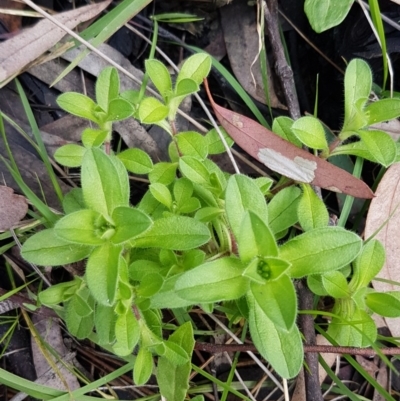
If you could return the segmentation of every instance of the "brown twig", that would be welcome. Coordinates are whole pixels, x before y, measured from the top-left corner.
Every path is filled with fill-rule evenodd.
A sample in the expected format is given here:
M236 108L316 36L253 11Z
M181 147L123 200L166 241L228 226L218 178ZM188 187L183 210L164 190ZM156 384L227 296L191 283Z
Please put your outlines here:
M275 61L275 69L282 86L288 109L291 117L295 120L300 118L301 114L293 77L293 72L286 59L280 35L279 27L278 22L279 24L278 7L277 0L266 0L266 4L264 16L266 23L266 28Z
M306 397L307 400L319 401L323 401L323 397L319 380L319 371L318 352L310 352L305 353L304 359L306 365L304 368L304 377ZM305 314L299 315L299 323L305 339L306 346L316 346L316 339L313 316ZM299 297L299 309L308 310L313 308L313 294L308 288L305 280L299 280L296 284Z
M310 345L304 344L304 353L332 353L336 354L359 355L368 357L372 357L378 354L373 348L363 348L339 346L317 345ZM224 352L238 352L257 351L256 347L251 344L220 344L202 343L196 342L195 349L201 351L213 354L216 354ZM383 355L400 355L400 348L396 347L386 347L379 350Z

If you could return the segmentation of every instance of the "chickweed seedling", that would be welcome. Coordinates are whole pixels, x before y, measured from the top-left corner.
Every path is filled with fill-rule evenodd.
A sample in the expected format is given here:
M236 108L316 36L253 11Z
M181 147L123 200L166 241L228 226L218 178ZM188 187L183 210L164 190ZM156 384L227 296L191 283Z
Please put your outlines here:
M174 85L166 66L154 59L146 61L146 71L162 98L145 97L139 100L139 93L131 90L120 93L118 73L111 67L100 73L96 86L96 101L77 93L65 93L58 98L58 104L69 113L91 120L98 127L83 131L81 145L64 145L54 155L61 165L81 168L81 188L71 190L63 199L64 214L53 227L34 234L23 245L22 256L34 264L55 266L86 260L85 275L41 291L39 299L42 304L55 308L64 320L70 333L80 339L88 338L121 356L129 355L135 350L134 380L137 385L146 383L155 371L162 396L169 400L184 400L188 389L194 338L190 322L181 326L165 340L162 334L162 309L189 308L194 305L202 305L212 311L212 304L228 301L233 305L240 301L236 314L248 320L252 339L260 353L283 378L291 378L297 375L303 363L303 345L296 321L298 310L294 280L305 278L314 294L335 297L334 314L338 317L330 323L328 332L340 345L369 346L376 340L376 327L370 315L371 311L387 316L400 316L400 292L379 294L368 285L384 264L384 252L380 243L374 240L364 243L358 235L342 228L328 226L328 210L308 184L288 187L273 196L271 190L272 180L225 173L207 156L225 151L214 129L204 136L194 132L176 132L174 121L180 103L187 96L196 92L211 68L211 60L206 54L197 54L185 61ZM314 117L304 117L294 122L283 117L275 121L276 131L289 133L288 139L321 151L326 156L352 153L388 166L397 158L397 147L386 133L367 130L370 124L393 117L396 100L388 99L368 104L372 80L368 64L355 59L348 66L345 82L345 123L339 137L341 142L354 135L359 141L329 149L322 126ZM156 163L141 149L128 149L116 155L110 148L113 121L134 117L146 124L158 124L172 136L169 151L170 161ZM147 175L150 182L149 189L137 205L131 206L128 172ZM294 236L294 225L300 226L304 232ZM377 141L387 144L384 148L374 146ZM383 307L389 298L391 307ZM154 363L155 355L158 359L156 370Z

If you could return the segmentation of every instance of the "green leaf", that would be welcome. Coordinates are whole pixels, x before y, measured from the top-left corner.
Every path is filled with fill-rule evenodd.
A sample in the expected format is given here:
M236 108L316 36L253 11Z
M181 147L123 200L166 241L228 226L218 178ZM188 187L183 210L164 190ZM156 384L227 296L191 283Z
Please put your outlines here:
M144 347L140 347L139 351L136 358L133 370L133 375L134 383L138 386L144 385L150 378L151 374L153 370L153 360L152 353Z
M163 120L168 116L169 108L156 99L157 98L147 97L141 101L138 112L138 115L141 122L147 124L153 124L159 122Z
M78 290L74 295L71 300L71 301L74 305L75 312L78 316L82 317L86 317L94 313L93 306L93 301L90 297L90 296L89 292L87 288L83 287Z
M73 335L79 339L84 339L88 337L92 332L94 325L94 316L93 309L94 305L93 300L87 288L82 288L70 301L66 303L65 310L65 319L68 331ZM88 313L84 315L81 314L82 307L85 307Z
M322 281L322 276L320 275L310 275L308 276L307 277L307 284L310 290L315 294L321 296L326 296L329 294L328 293L324 287Z
M309 231L313 229L327 226L329 221L329 214L327 209L324 203L316 194L311 186L307 184L303 184L302 187L303 191L300 199L298 205L297 213L299 222L304 231Z
M346 279L343 274L339 271L331 271L333 272L328 272L322 275L321 280L322 278L322 284L328 294L329 295L335 298L342 298L349 297L350 293L348 284Z
M150 59L145 61L145 66L146 72L149 76L154 85L163 98L165 101L168 94L172 92L172 83L170 74L168 70L164 64L159 61L155 59Z
M153 164L151 159L149 155L141 149L137 148L130 148L118 154L117 156L122 162L128 171L137 174L147 174L151 172L153 168Z
M108 110L106 118L106 121L116 121L123 120L130 117L133 114L134 110L133 106L128 101L121 98L118 98L111 100L108 106Z
M60 164L67 167L77 167L81 166L84 154L85 154L86 150L85 148L79 145L73 144L64 145L57 149L54 155L55 160Z
M102 245L105 240L102 236L107 227L107 221L98 213L89 209L83 209L67 215L58 221L55 226L54 229L55 234L60 238L71 243L91 246Z
M184 364L189 361L188 355L185 351L180 345L173 342L167 340L158 345L156 345L155 349L158 355L162 356L166 358L175 366L179 366Z
M221 140L220 136L215 128L214 128L207 132L205 136L206 139L208 144L208 152L211 156L212 155L223 153L226 151L225 147ZM233 139L229 136L224 128L220 127L219 128L225 140L229 147L231 147L234 143Z
M209 222L213 220L224 213L224 210L219 208L211 207L204 207L199 210L196 213L194 217L197 220L204 222Z
M127 90L122 92L118 95L122 98L128 101L134 108L136 110L138 109L140 100L140 91L136 90Z
M372 75L371 70L367 63L360 59L353 59L347 66L345 74L345 121L344 125L348 126L354 115L357 114L358 110L362 110L370 94L372 86ZM354 128L357 129L362 128L362 126Z
M268 281L263 284L252 282L250 284L250 289L252 294L258 305L273 324L282 329L290 331L294 325L297 314L297 296L291 279L284 273L278 280L272 281Z
M208 153L208 148L207 139L203 136L196 132L189 131L187 132L183 132L178 134L174 137L177 142L180 151L183 156L191 156L202 160L206 158Z
M181 214L189 214L195 212L196 210L201 208L201 204L199 200L199 199L192 197L183 205L178 209L178 212Z
M68 92L60 95L56 100L58 105L64 110L73 115L90 120L96 123L100 122L96 114L97 104L93 100L86 96L79 93L72 92Z
M129 182L126 170L121 161L116 157L112 155L107 155L101 150L96 148L92 148L87 150L84 157L81 172L82 188L86 206L106 216L111 214L115 207L120 206L129 206Z
M103 143L106 139L108 134L109 134L109 131L105 130L86 128L82 133L82 141L83 145L87 148L96 147L98 147L103 144Z
M183 177L176 180L174 184L173 191L175 201L178 209L185 205L185 204L191 197L193 193L193 186L192 182L188 179Z
M255 182L261 191L263 195L266 195L270 190L274 182L271 178L267 177L257 177L255 180Z
M318 33L322 32L340 24L347 15L354 0L306 0L304 6L304 10L313 29Z
M234 175L229 178L225 195L225 208L229 223L236 238L239 238L243 218L246 211L251 211L256 214L266 223L268 220L268 211L265 199L254 180L244 175Z
M113 305L116 297L118 280L118 269L122 247L107 243L102 246L95 249L88 259L86 270L86 278L88 286L92 294L96 301L104 305Z
M189 95L195 93L199 91L199 86L193 79L189 78L183 78L177 82L175 89L175 96L179 97L179 98L188 96Z
M95 90L96 90L96 100L98 104L107 113L110 101L118 97L120 85L119 78L117 70L113 67L107 67L102 70L97 78Z
M296 376L299 372L303 363L303 347L301 337L297 326L293 325L290 331L280 329L268 318L250 293L247 296L249 307L249 319L250 333L255 346L260 353L272 366L281 377L288 379Z
M292 263L289 275L293 278L301 278L307 275L314 274L322 274L331 271L340 269L350 263L356 258L360 251L362 246L361 238L355 234L340 227L326 227L309 231L294 238L285 243L280 249L280 257Z
M79 287L81 283L81 280L75 279L74 280L66 282L53 285L40 292L38 295L40 303L47 306L53 306L61 303L62 302L67 301L70 297L69 292L76 292Z
M158 201L169 209L173 208L172 207L172 196L168 188L168 187L163 184L159 183L154 183L149 186L149 189L152 194Z
M138 209L127 207L118 207L114 209L112 215L112 219L115 224L115 234L111 238L111 242L114 244L121 244L132 239L145 232L152 226L152 221L150 217L146 214Z
M367 347L374 343L377 337L377 329L374 321L364 310L358 309L353 301L347 297L336 301L332 313L337 315L341 318L333 318L329 326L327 333L335 339L340 346L363 347Z
M161 289L150 298L150 307L153 309L161 309L170 308L174 309L179 308L184 308L188 306L193 305L192 301L187 300L179 297L175 289L176 282L183 273L177 274L165 280L163 285Z
M374 279L383 267L385 260L385 250L382 244L378 240L372 239L363 244L362 252L358 256L353 264L353 275L349 285L352 292L356 292L357 290L368 286L370 282Z
M274 234L281 232L297 223L298 219L298 213L297 213L299 201L301 197L301 193L300 189L294 186L291 186L283 189L272 198L268 205L269 221L269 226Z
M366 106L365 111L368 117L368 125L370 125L381 122L391 120L400 116L400 98L391 98L389 99L383 99L373 102Z
M73 188L64 196L62 206L63 204L63 209L66 215L74 212L85 208L86 207L84 202L82 189L80 188Z
M326 149L328 145L325 135L324 129L320 121L314 117L310 116L306 116L298 119L293 123L291 128L293 132L302 143L309 147L313 149Z
M239 259L228 257L224 257L204 264L196 267L183 274L177 281L175 288L177 295L182 298L197 303L208 303L239 298L244 295L248 288L249 280L242 276L243 270L243 266Z
M179 163L158 162L160 163L155 164L152 171L149 174L149 179L151 183L159 182L165 185L170 185L174 180L176 175L176 171Z
M179 169L183 175L194 183L200 184L204 185L209 183L209 173L207 169L201 161L196 158L189 156L182 156L179 161Z
M163 14L159 14L152 16L152 20L153 19L160 22L165 22L171 24L181 23L194 22L200 21L204 19L205 18L199 17L195 14L181 13L161 13Z
M366 295L366 305L374 312L382 316L392 318L396 318L400 316L400 301L399 292L388 292L384 293L376 292L371 292Z
M162 276L160 274L156 273L149 273L144 276L141 281L140 285L137 290L137 295L141 297L147 298L150 297L159 291L162 286L164 281Z
M48 229L39 232L27 239L23 245L21 250L21 254L24 259L32 263L43 266L55 266L69 264L86 258L91 252L93 248L88 246L71 245L71 243L56 237L54 229Z
M138 342L140 337L140 331L139 324L137 320L133 314L132 309L128 308L125 314L118 316L115 326L115 330L116 342L113 346L113 349L116 354L120 356L124 356L128 355L132 353L134 348Z
M163 249L182 250L186 250L196 248L207 243L210 239L210 232L206 225L192 218L184 216L171 216L166 218L162 218L155 221L152 227L146 232L139 237L135 239L135 247L154 247Z
M96 306L94 320L96 329L96 333L98 337L99 343L101 345L109 345L113 343L115 339L115 331L116 315L113 307L108 306L97 303Z
M272 131L281 137L291 143L300 148L302 147L302 143L292 131L292 127L294 120L288 117L284 116L277 116L273 121L272 127Z
M377 130L367 131L360 130L356 132L360 137L362 141L365 145L367 149L372 155L376 161L386 167L392 164L395 160L397 154L397 150L396 145L390 135L385 132Z
M159 386L161 395L167 400L184 401L187 392L189 388L189 378L191 371L191 365L190 360L183 364L184 365L177 366L164 357L160 357L158 362L157 377L157 382ZM189 357L191 357L194 346L193 330L191 322L187 322L178 328L169 338L168 342L173 342L183 348Z
M204 53L199 53L193 55L186 60L182 66L177 78L177 84L182 80L188 78L194 80L199 86L203 81L203 80L208 74L211 68L211 60L210 56Z
M256 256L278 256L278 248L274 236L268 226L257 215L250 211L246 211L244 215L240 230L239 236L237 239L240 258L243 263L246 264L252 260Z
M336 147L333 151L329 156L330 157L334 156L347 155L354 155L373 162L378 162L374 157L369 151L363 141L358 141Z

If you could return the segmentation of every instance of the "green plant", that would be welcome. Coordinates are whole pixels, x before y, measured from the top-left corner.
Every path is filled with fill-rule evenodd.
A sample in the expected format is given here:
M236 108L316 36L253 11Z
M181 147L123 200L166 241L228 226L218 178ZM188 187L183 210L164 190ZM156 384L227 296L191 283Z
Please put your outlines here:
M203 136L195 132L177 132L174 121L180 102L189 94L196 93L211 67L210 57L198 53L184 63L174 85L166 68L159 60L146 60L146 72L161 95L162 101L131 91L120 93L118 73L111 67L100 73L96 86L96 102L78 93L65 93L58 98L59 105L68 112L90 120L99 127L82 132L82 145L64 145L54 155L59 164L81 168L81 188L71 190L63 199L64 215L51 228L38 232L26 240L22 248L23 257L34 264L56 266L87 259L85 276L46 289L39 294L39 302L53 308L64 319L71 334L81 339L87 338L120 356L127 356L137 349L134 365L135 384L145 384L154 370L153 356L158 355L157 377L161 393L167 400L184 400L187 391L194 341L191 323L185 323L165 340L162 335L162 308L175 310L200 304L206 311L212 311L215 303L229 301L233 317L247 318L254 345L283 378L296 376L303 364L303 349L300 332L295 324L298 312L294 280L306 277L310 288L318 295L329 295L335 298L334 317L327 332L343 345L368 346L376 340L376 328L368 312L389 313L380 306L389 297L392 302L391 316L400 316L400 293L378 294L367 286L383 265L384 255L382 246L374 239L364 243L359 236L340 227L328 227L328 210L308 183L286 187L276 194L272 190L273 180L223 172L208 156L226 151L215 129ZM285 117L274 120L274 130L298 145L305 144L327 157L342 154L353 154L387 165L397 158L397 147L386 133L367 130L370 124L399 115L399 103L391 99L368 104L372 81L369 67L362 60L351 61L346 73L344 126L334 146L329 147L323 126L314 117L304 117L294 122ZM140 149L129 149L115 155L110 146L112 122L132 116L143 123L160 125L172 136L169 151L170 161L155 163ZM128 172L149 175L149 189L136 207L130 205ZM336 146L351 136L359 138L358 142ZM375 136L386 145L378 152L374 145ZM298 224L304 232L300 233L293 227Z

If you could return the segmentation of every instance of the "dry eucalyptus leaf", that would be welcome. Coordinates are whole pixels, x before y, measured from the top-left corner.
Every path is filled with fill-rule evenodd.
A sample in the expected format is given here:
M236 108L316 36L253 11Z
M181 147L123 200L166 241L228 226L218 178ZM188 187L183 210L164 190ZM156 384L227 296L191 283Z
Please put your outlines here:
M275 92L273 81L271 75L271 68L267 68L267 73L269 97L267 102L260 65L259 52L259 38L257 30L257 25L255 9L253 6L249 6L246 1L237 1L221 9L220 13L226 48L230 63L235 76L246 91L257 100L264 104L270 103L271 107L275 108L288 109L279 100Z
M21 219L26 215L28 208L28 204L26 198L22 196L15 194L12 188L4 186L0 186L0 231L5 231L11 228L20 222Z
M20 34L0 44L0 82L4 81L19 72L30 63L52 47L62 38L66 35L66 32L57 26L52 22L46 19L41 21L31 28L25 30ZM90 5L56 15L55 18L69 28L73 29L79 24L93 18L106 8L111 2L111 0L106 0L104 2Z
M389 167L382 179L371 202L366 221L365 234L366 240L379 230L375 237L382 242L386 252L386 261L381 271L377 277L398 282L400 283L400 181L400 163L396 163ZM398 291L399 287L390 283L378 281L373 281L373 285L376 290L381 292L392 291ZM385 318L387 325L394 337L400 336L400 318L393 319Z

